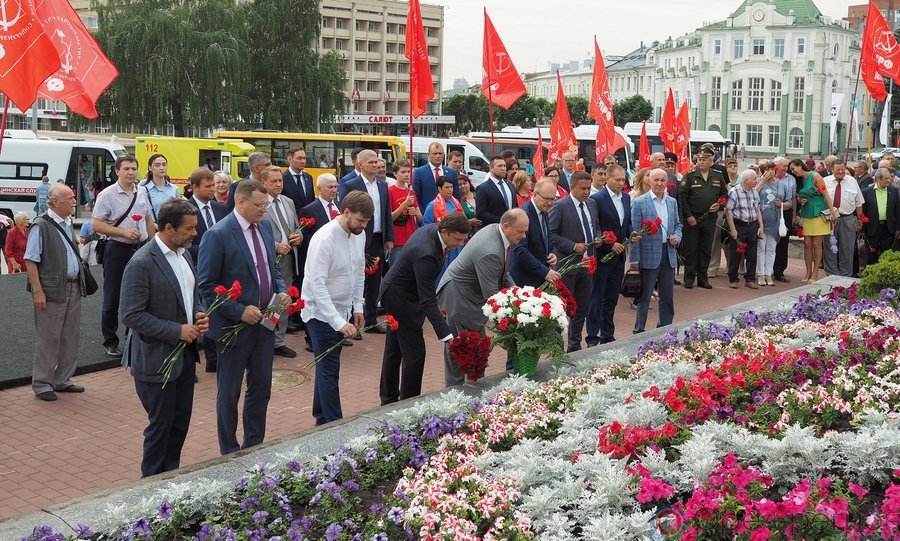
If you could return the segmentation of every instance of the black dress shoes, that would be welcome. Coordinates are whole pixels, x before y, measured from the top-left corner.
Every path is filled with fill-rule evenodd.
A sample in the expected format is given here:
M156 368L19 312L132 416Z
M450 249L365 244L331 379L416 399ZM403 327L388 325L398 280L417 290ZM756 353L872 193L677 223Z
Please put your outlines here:
M378 324L366 330L367 333L382 334L386 334L386 330L384 326Z
M73 384L62 389L58 389L57 392L72 393L82 393L85 391L85 387Z
M56 401L57 397L56 393L51 390L49 391L45 391L37 394L36 397L44 401Z
M705 289L711 289L714 287L707 281L698 281L698 286Z
M297 355L296 351L284 345L274 348L274 354L282 357L291 358L295 358Z

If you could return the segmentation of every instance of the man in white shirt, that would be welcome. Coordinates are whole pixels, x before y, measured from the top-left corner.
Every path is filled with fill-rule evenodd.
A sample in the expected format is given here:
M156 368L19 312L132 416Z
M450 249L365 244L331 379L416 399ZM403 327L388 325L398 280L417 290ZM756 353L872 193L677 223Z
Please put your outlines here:
M343 198L341 214L321 228L311 240L305 266L302 296L305 304L301 314L312 343L313 354L317 358L312 411L318 425L342 419L342 412L338 385L341 347L331 348L357 333L364 325L363 296L365 257L363 234L375 210L372 200L365 192L352 191ZM327 351L327 356L317 359Z
M824 249L824 269L829 275L852 276L857 234L862 228L863 222L858 219L858 215L862 215L864 200L857 182L852 176L848 175L845 163L839 159L834 159L831 165L832 175L824 178L826 187L837 211L837 219L833 226L833 234L837 242L836 254L828 243Z

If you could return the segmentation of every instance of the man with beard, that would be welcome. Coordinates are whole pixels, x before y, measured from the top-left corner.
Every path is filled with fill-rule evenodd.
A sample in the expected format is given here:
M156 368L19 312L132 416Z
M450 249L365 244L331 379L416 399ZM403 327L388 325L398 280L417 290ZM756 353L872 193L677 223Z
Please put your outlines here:
M346 194L341 203L341 214L318 230L310 242L305 266L302 293L304 304L302 316L312 343L313 355L317 358L312 411L318 425L342 419L342 412L338 385L341 347L330 349L345 339L355 336L364 325L363 297L365 258L365 230L375 211L372 199L365 191L354 190ZM327 351L325 358L317 359Z

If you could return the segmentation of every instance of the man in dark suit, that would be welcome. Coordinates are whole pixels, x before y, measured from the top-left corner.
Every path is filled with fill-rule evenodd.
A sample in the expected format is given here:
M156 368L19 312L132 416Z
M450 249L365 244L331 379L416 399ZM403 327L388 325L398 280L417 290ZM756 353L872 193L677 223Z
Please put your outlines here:
M360 168L358 162L358 154L364 150L362 147L356 147L351 152L351 162L354 167L339 179L338 186L339 190L341 190L346 182L360 175Z
M250 173L247 179L260 181L260 174L263 169L272 165L271 159L269 155L263 152L253 152L248 157L248 165L250 168ZM229 189L226 205L228 212L234 211L235 205L235 191L240 180L232 183Z
M602 244L597 251L597 270L594 276L586 325L587 330L586 341L589 347L614 341L615 328L614 316L624 275L626 252L624 240L632 235L630 195L623 191L625 183L625 170L620 166L615 164L607 167L607 183L605 188L590 196L598 207L598 232L612 231L617 240L612 244ZM611 260L605 263L598 261L611 252L615 253Z
M558 185L567 191L570 191L571 177L576 171L577 160L577 156L575 152L570 149L562 154L561 158L562 164L562 169L559 170L560 175Z
M360 152L356 160L361 171L361 175L344 183L341 189L341 200L348 192L361 191L368 194L374 202L375 213L366 227L365 253L369 261L380 258L380 269L383 269L386 255L393 247L394 238L390 202L386 183L376 178L378 159L376 152L367 149ZM386 329L376 324L378 295L383 271L379 270L371 274L366 274L364 291L365 303L365 326L370 328L368 332L384 334Z
M427 225L417 230L406 243L397 261L390 269L382 284L380 296L383 309L397 319L399 326L397 331L387 330L380 384L381 405L384 405L417 396L421 393L421 384L426 352L423 330L423 323L427 316L439 339L447 343L454 336L438 308L435 283L448 251L460 246L466 241L471 228L464 214L459 212L449 214L440 223Z
M305 149L301 147L289 149L287 157L289 165L288 170L283 173L283 179L284 185L283 194L292 200L295 205L295 212L299 215L300 210L305 206L312 202L316 198L312 176L304 170L306 165L307 158Z
M436 181L442 176L450 178L453 184L453 195L458 201L460 197L457 171L444 165L445 152L440 142L432 142L428 148L428 163L413 170L412 187L417 197L420 209L423 214L429 202L434 201L438 193Z
M869 172L869 165L865 160L861 161L853 162L853 175L856 179L860 189L864 189L874 184L874 179Z
M193 260L186 249L197 234L198 212L189 202L173 198L161 206L158 215L158 233L131 258L125 269L119 312L121 321L131 331L127 334L122 363L130 367L138 397L150 419L145 431L141 467L142 478L179 468L182 448L190 425L195 381L195 365L200 359L196 340L208 329L208 319L201 306ZM188 343L166 377L163 373L165 358L173 352L180 342Z
M864 214L869 220L863 227L870 250L867 264L876 263L883 252L891 249L900 237L900 190L891 185L895 174L889 169L880 168L875 171L875 184L871 185L862 191L864 202Z
M228 212L225 205L215 200L215 192L214 173L205 167L199 167L192 172L189 178L193 191L192 197L187 201L198 209L196 236L188 248L193 262L197 262L199 258L199 246L205 232L227 216ZM217 355L215 341L208 339L204 339L203 346L206 362L206 372L217 372Z
M506 211L516 207L516 192L513 186L506 180L506 162L501 156L492 156L490 164L490 174L476 191L476 216L484 225L499 223L501 215Z
M571 177L571 193L555 203L549 214L551 243L559 261L570 256L577 258L588 258L594 255L594 240L596 236L598 220L597 203L589 198L591 182L590 174L583 171L576 171ZM588 310L592 285L592 277L584 267L574 270L563 276L562 280L572 293L577 305L575 315L569 322L567 351L571 352L581 350L582 331Z
M546 178L538 181L534 189L532 199L520 207L527 215L529 219L529 227L527 236L513 247L513 253L510 268L510 274L516 285L537 287L541 286L545 281L555 283L560 277L559 273L553 269L557 261L557 256L551 250L549 227L549 212L557 198L557 188L553 180Z
M201 243L198 277L204 304L208 306L216 297L215 289L219 284L228 287L236 280L242 285L239 299L226 301L210 319L209 337L217 341L227 332L226 328L242 323L246 324L234 344L226 350L219 344L218 351L217 427L220 451L223 455L262 443L265 433L267 407L271 392L274 332L261 325L263 311L269 304L273 294L277 293L279 303L290 303L285 284L275 264L274 239L270 226L262 220L268 207L267 191L260 182L253 180L240 181L235 194L235 211L206 232ZM238 403L245 371L248 383L243 412L243 445L238 444L236 436Z

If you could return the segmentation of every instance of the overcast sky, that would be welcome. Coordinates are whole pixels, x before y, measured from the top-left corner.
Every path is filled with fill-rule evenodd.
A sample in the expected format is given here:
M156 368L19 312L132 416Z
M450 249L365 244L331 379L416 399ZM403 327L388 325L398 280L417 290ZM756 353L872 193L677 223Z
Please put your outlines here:
M424 2L445 5L445 18L443 88L451 89L455 78L465 77L471 85L481 81L483 27L483 7L488 6L488 12L519 72L547 71L551 62L580 61L593 56L592 38L596 34L603 55L620 55L636 49L642 40L646 44L691 32L705 23L723 20L741 4L741 0L490 0L424 0ZM865 3L865 0L813 0L824 15L839 19L847 15L847 5Z

